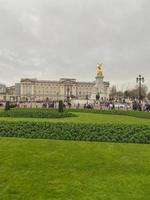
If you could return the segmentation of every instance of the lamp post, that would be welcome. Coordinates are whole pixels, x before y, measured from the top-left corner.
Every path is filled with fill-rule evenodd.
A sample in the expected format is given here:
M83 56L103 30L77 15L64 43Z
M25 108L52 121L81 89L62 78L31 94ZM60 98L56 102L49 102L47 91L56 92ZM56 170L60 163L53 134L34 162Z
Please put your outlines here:
M42 88L43 96L43 103L44 101L44 95L45 97L44 91L44 87Z
M86 96L87 104L88 106L88 102L89 98L88 97L88 93Z
M67 88L67 103L69 103L70 96L69 91L70 93L69 85Z
M142 83L144 83L144 76L143 78L140 74L136 79L136 81L139 85L139 104L141 104L142 96Z
M96 101L99 101L100 99L100 95L99 91L96 95Z
M59 93L57 91L57 103L58 101L58 95Z
M97 105L99 101L99 107L100 105L100 94L99 91L96 95L96 103Z

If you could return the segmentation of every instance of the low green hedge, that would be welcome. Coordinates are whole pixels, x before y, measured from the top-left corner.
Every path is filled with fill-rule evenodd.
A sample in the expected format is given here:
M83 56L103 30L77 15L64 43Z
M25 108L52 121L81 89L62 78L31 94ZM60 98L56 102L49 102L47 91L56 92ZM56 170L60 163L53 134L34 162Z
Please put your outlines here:
M130 116L138 118L150 119L150 112L136 111L132 111L116 110L105 110L89 109L71 109L68 111L73 112L79 112L88 113L103 114L117 115L121 115Z
M17 117L26 118L61 118L70 117L77 116L71 113L66 111L62 112L61 113L54 109L37 109L39 108L35 109L29 108L30 109L22 108L23 109L17 108L12 109L7 111L4 111L4 110L0 112L0 117L14 117L19 118Z
M14 137L33 138L48 139L71 140L95 141L109 142L130 143L145 143L149 144L150 142L150 126L142 125L126 125L100 124L102 125L96 124L82 124L64 123L34 122L6 122L6 121L0 123L0 136L9 137Z

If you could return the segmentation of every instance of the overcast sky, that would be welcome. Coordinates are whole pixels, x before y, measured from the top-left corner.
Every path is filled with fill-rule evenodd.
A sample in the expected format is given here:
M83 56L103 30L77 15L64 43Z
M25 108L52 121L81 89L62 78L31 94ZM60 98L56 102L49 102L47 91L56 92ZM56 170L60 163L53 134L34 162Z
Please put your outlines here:
M74 78L84 81L93 81L96 73L96 66L97 62L102 62L104 66L104 73L105 79L122 87L128 87L134 83L137 75L141 73L145 77L147 86L150 82L150 0L0 0L0 83L11 84L15 82L19 82L21 78L31 77L41 79L49 79L56 80L63 77Z

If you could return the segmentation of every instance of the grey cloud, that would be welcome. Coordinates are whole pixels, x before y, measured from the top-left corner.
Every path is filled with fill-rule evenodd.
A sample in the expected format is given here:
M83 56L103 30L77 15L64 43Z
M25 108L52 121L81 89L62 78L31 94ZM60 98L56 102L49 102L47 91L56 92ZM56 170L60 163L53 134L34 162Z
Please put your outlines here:
M149 55L150 49L150 39L149 41L150 29L149 25L150 19L149 10L150 2L147 0L96 0L61 0L63 1L49 0L1 0L0 9L0 24L1 28L0 37L0 50L3 54L0 53L0 70L3 83L13 83L23 77L36 77L42 79L57 79L61 77L72 77L81 80L90 81L94 80L97 62L103 62L105 78L122 87L127 87L134 84L134 79L140 73L146 76L147 84L150 84L150 71L149 67L150 59ZM2 70L5 65L5 72Z

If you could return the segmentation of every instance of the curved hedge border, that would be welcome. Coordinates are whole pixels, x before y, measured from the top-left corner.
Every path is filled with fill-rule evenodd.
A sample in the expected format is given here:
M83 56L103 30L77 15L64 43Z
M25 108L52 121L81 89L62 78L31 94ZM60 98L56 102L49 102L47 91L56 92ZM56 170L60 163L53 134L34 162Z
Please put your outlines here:
M0 117L10 117L21 118L19 117L24 118L59 118L72 117L76 116L76 115L66 111L61 113L54 109L37 109L39 108L35 109L30 108L28 109L24 108L20 109L21 108L14 108L16 109L12 109L8 111L4 111L4 110L0 112Z
M119 125L105 124L101 125L97 124L81 124L55 123L43 122L37 123L39 122L3 122L1 123L0 124L0 136L9 137L14 137L33 138L48 139L71 140L94 141L108 142L131 143L145 143L149 144L150 142L150 126L142 125Z
M131 111L115 110L104 110L88 109L71 109L68 111L75 112L80 112L87 113L102 114L117 115L121 115L134 117L139 118L150 119L150 112L138 111Z

